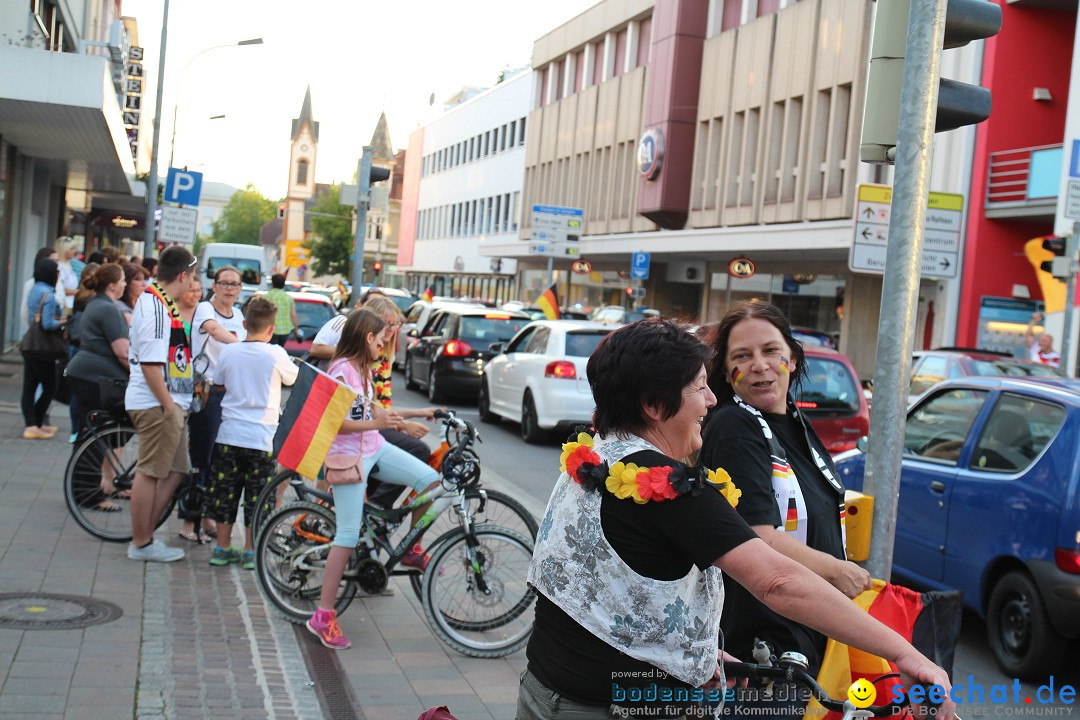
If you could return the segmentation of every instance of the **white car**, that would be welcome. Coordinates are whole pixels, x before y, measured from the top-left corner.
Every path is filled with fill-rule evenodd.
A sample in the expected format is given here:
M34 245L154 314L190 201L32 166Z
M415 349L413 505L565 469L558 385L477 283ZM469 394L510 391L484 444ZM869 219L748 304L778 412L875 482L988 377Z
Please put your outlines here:
M601 340L613 330L612 326L589 321L565 320L536 320L523 327L498 355L487 362L480 388L479 411L481 420L492 423L504 418L520 422L522 438L529 443L543 442L556 429L571 429L574 425L591 423L594 404L586 372L588 359Z
M405 313L404 323L399 330L394 359L394 368L403 369L408 346L419 337L434 311L451 305L457 307L463 306L480 308L485 306L478 303L470 303L449 298L438 297L433 301L417 300L410 305Z

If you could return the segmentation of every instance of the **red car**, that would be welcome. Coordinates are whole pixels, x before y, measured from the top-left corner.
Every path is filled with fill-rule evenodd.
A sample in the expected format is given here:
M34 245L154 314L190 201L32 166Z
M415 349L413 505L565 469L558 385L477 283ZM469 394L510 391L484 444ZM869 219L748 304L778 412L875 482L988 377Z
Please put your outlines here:
M848 358L839 352L820 346L803 344L807 363L807 371L795 403L806 415L828 451L833 455L855 448L857 441L869 432L869 408L857 374Z

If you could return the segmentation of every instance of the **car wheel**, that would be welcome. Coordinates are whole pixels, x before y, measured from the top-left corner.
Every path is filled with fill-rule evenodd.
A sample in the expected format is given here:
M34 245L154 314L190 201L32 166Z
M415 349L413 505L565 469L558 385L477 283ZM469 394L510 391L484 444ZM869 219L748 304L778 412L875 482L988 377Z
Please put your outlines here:
M443 399L441 390L437 387L437 380L436 371L433 366L429 374L427 389L428 401L434 403L440 403Z
M536 444L544 442L548 438L548 433L539 427L534 401L530 392L526 391L523 402L521 425L521 435L525 442L532 444Z
M1055 671L1062 661L1067 643L1053 628L1036 585L1029 575L1021 571L1012 571L1003 576L994 587L989 603L987 615L987 627L988 639L999 665L1006 674L1031 681L1043 678Z
M407 354L404 363L404 369L405 385L407 389L414 390L418 389L418 386L413 376L412 360Z
M479 388L478 401L479 417L481 421L488 423L499 423L500 417L491 411L489 395L486 382L482 381Z

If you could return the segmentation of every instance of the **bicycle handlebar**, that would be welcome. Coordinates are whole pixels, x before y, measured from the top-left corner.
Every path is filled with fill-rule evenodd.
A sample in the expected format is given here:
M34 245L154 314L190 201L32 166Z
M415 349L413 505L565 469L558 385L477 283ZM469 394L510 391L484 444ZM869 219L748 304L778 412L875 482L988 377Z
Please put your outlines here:
M829 711L845 712L850 701L833 699L825 692L811 675L801 668L792 665L782 666L766 666L749 663L725 661L722 666L726 677L755 679L762 678L779 679L807 687L816 701ZM906 698L903 702L892 701L884 705L865 707L860 709L870 713L875 717L885 717L898 714L907 704ZM874 682L894 675L890 673L876 678Z
M458 417L454 411L448 409L446 410L436 410L433 414L434 418L442 420L444 424L466 432L469 436L470 442L479 440L479 436L474 426L468 421ZM458 455L462 453L465 447L469 443L458 443L453 452Z

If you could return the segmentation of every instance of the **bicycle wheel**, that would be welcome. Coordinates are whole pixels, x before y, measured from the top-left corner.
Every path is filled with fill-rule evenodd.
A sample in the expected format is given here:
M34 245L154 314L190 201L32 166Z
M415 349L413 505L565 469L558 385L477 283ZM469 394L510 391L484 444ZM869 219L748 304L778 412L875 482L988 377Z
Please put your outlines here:
M480 488L467 488L465 492L468 508L475 527L485 527L496 526L518 532L534 542L540 525L522 504L509 495L493 489L484 489L487 495L487 502L482 513L478 513L481 497ZM436 519L424 534L427 549L429 553L445 538L462 526L462 518L452 505ZM409 577L415 593L420 599L423 580L423 574L412 573ZM409 529L409 523L405 523L395 542L399 542Z
M428 622L439 639L454 650L469 656L491 658L508 655L524 647L533 629L535 593L527 584L527 575L532 556L532 543L520 533L496 527L480 527L475 530L476 547L471 549L464 529L460 529L438 545L424 577L422 602Z
M118 425L90 433L75 449L66 467L64 481L65 501L72 516L83 529L103 540L115 542L131 541L132 533L129 499L123 495L132 488L139 451L139 438L134 428L126 425ZM108 495L101 490L104 469L115 475L113 482L117 492ZM157 526L166 518L172 507L172 503ZM106 510L110 506L118 509Z
M287 619L297 624L306 622L318 607L326 561L337 528L333 512L314 503L298 502L282 507L269 515L257 537L255 545L256 571L257 582L262 592ZM335 602L335 609L340 614L348 607L356 593L356 583L343 580Z
M276 475L260 493L257 499L253 513L252 526L253 535L256 535L270 514L279 508L293 503L311 499L306 497L291 484L294 479L299 478L310 484L311 480L302 477L294 470L284 470Z

